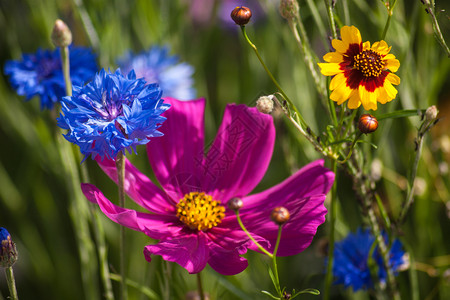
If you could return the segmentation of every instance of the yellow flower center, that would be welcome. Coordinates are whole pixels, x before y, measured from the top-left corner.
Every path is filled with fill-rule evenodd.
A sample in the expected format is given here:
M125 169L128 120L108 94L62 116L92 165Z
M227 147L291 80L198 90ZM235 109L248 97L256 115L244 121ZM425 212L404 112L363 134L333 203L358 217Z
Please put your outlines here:
M377 78L381 73L384 68L385 64L382 60L382 58L380 54L372 50L366 50L354 56L354 67L362 72L363 76L368 77L372 76Z
M198 230L205 231L220 224L222 219L225 217L225 207L220 204L220 201L213 200L211 196L201 192L192 192L187 194L181 199L177 205L177 217L190 228Z

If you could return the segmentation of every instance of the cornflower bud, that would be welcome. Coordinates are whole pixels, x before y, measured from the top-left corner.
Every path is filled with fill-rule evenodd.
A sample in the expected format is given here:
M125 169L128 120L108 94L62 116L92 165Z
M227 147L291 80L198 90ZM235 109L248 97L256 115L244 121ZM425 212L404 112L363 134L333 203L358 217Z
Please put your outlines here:
M287 222L290 218L290 214L288 210L286 208L282 207L277 207L273 209L271 213L271 220L275 223L280 226Z
M299 12L299 6L297 0L281 0L280 2L279 11L282 17L288 20L293 19L297 17Z
M239 198L235 197L235 198L230 199L227 204L228 208L234 211L238 211L241 207L242 209L243 204L242 200Z
M252 15L252 14L251 10L247 7L243 6L236 6L231 13L231 17L236 24L242 26L248 23Z
M57 19L55 22L52 32L51 37L51 39L53 43L56 47L68 47L72 42L72 34L70 30L66 24L61 20Z
M378 122L376 118L372 115L368 114L364 114L360 116L358 124L358 127L361 132L366 134L374 132L378 127Z
M273 110L274 106L273 97L275 96L271 95L269 96L261 96L256 102L256 106L259 112L267 114L270 114Z
M7 268L11 267L17 260L18 256L15 243L11 240L11 237L9 233L5 228L1 227L0 228L0 239L1 243L0 254L0 267Z

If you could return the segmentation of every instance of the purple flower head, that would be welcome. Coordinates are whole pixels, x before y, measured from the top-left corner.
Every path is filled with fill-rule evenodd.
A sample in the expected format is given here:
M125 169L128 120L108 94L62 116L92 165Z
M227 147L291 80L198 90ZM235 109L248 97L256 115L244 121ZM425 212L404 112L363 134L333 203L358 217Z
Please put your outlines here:
M374 284L370 271L368 263L368 259L372 246L375 241L374 237L368 229L364 230L358 229L355 234L350 234L343 240L335 244L334 255L333 274L336 279L335 284L343 284L347 288L351 286L354 291L365 289L373 288ZM402 249L402 244L397 238L392 245L389 254L390 260L389 262L394 272L399 271L407 262L405 259L405 253ZM387 275L384 267L382 258L378 250L377 246L373 252L373 259L377 266L378 270L377 274L379 282L385 282ZM384 237L387 241L387 236Z
M133 70L126 77L118 70L114 73L101 70L90 83L84 86L73 86L73 96L62 98L62 113L58 119L58 126L69 131L65 136L67 140L79 146L81 153L85 155L85 160L90 154L93 159L100 157L115 160L119 152L125 153L125 149L131 153L136 151L136 146L148 143L151 137L156 137L164 135L156 129L166 120L160 115L171 106L162 102L161 91L157 84L148 84L142 79L137 79Z
M53 51L38 49L36 53L32 54L23 54L21 62L12 60L6 62L4 69L5 74L10 76L9 80L12 86L20 96L26 96L26 100L30 100L34 96L38 95L41 100L41 109L47 108L51 109L56 102L60 101L62 97L66 95L59 48ZM89 48L75 47L70 47L70 72L71 80L73 85L82 85L87 81L91 80L98 68L95 60L95 56Z
M146 260L151 261L151 255L161 255L164 260L178 263L190 273L198 273L208 264L217 272L226 275L232 275L242 272L248 264L245 258L241 257L248 249L258 250L239 226L233 211L227 207L228 201L236 197L241 198L243 205L240 212L243 222L254 238L270 251L274 248L279 227L270 220L271 211L278 206L283 206L289 210L292 218L284 224L278 254L284 256L297 254L309 246L318 227L325 219L326 209L323 204L326 196L334 181L334 174L323 166L323 160L316 161L306 166L281 183L265 191L248 196L265 174L271 158L275 141L275 130L272 117L258 112L256 108L231 104L226 107L222 123L217 135L205 156L204 151L204 99L181 101L169 98L165 100L173 106L164 114L168 119L161 128L164 137L157 139L147 147L148 157L162 190L130 163L126 161L125 190L134 201L149 212L141 212L116 206L107 199L98 188L89 184L82 184L82 191L90 201L98 204L105 215L119 224L144 233L160 243L145 246L144 253ZM118 177L114 162L108 160L98 161L100 166L114 181Z
M7 268L12 266L17 261L18 257L18 256L15 243L13 242L9 233L5 228L1 227L0 228L0 268Z
M161 47L155 46L147 51L136 55L129 53L120 59L118 63L121 69L126 73L131 70L134 70L138 78L143 77L149 83L158 83L163 91L163 97L173 97L182 100L190 100L196 98L196 90L192 87L193 83L192 76L194 72L194 68L190 65L186 63L179 63L178 56L169 56L169 47Z

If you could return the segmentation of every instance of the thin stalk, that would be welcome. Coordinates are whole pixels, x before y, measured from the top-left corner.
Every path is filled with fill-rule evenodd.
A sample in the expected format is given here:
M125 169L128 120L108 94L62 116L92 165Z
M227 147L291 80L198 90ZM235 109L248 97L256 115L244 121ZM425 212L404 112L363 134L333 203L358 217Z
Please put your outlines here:
M66 94L68 96L72 96L72 85L70 75L70 66L69 53L69 49L68 47L64 47L60 49L60 50L62 65L63 72L65 84Z
M89 39L91 46L97 51L99 50L100 42L98 35L93 25L90 17L84 5L82 0L73 0L78 11L80 15L82 23Z
M277 239L272 257L273 266L274 272L275 282L274 282L276 290L280 297L284 296L282 294L282 293L279 281L279 277L277 265L276 256L281 238L282 229L282 225L280 225L278 231Z
M277 81L274 77L273 75L267 67L259 53L257 48L251 41L247 35L246 31L245 26L241 26L241 29L244 36L249 45L251 46L255 53L261 64L272 81L283 97L289 104L294 110L300 120L300 125L304 128L306 128L306 123L300 113L295 106L288 96L286 94Z
M432 21L432 24L435 35L439 43L446 53L448 58L449 56L450 58L450 50L446 43L446 42L443 36L438 22L435 14L435 10L432 4L429 0L423 0L422 3L426 6L426 10L428 14L429 14Z
M10 299L14 300L18 300L18 296L16 288L15 280L13 271L12 267L6 267L5 270L6 278L8 286L10 293Z
M409 188L407 196L404 204L398 218L396 223L399 225L403 223L407 213L409 210L413 202L414 191L415 181L416 176L419 162L421 156L424 137L423 134L419 133L418 137L416 140L416 154L413 165L411 171L411 175L409 181Z
M203 290L201 275L201 272L200 272L198 273L197 274L197 284L198 292L200 299L201 300L205 300L205 298Z
M120 251L120 271L122 279L121 282L121 300L127 300L126 272L125 267L125 230L124 226L120 226L120 239L119 243ZM125 207L125 193L124 189L125 167L125 159L123 153L119 152L116 160L116 164L118 180L118 186L119 204L121 207Z
M273 254L272 254L262 247L252 236L248 231L242 222L241 218L240 217L239 211L235 211L237 220L241 228L246 234L254 243L259 249L261 251L271 258L273 258Z
M392 5L390 1L389 1L385 3L388 13L388 17L382 34L381 39L384 40L386 36L388 28L389 28L392 15L393 15L393 10L395 6L396 2L396 0L393 0L392 3Z
M335 230L337 203L337 189L336 178L330 191L331 195L329 215L329 225L330 223L329 232L328 255L328 260L327 271L325 281L324 298L322 298L326 300L330 298L330 290L333 278L333 274L332 269L333 271L334 257L334 248ZM337 170L337 165L336 160L331 160L331 169L335 175Z
M327 11L327 15L333 39L337 39L337 33L336 28L333 11L333 8L331 0L324 0L325 2L326 7Z

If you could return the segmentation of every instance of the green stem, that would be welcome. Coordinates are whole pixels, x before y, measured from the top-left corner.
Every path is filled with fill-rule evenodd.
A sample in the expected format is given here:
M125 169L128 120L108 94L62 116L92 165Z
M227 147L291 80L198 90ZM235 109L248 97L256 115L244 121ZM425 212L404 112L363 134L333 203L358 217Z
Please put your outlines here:
M5 270L6 278L8 286L10 293L10 298L13 300L18 300L18 298L15 281L14 275L12 267L6 267Z
M259 250L267 255L271 258L273 258L273 254L272 254L262 247L252 236L248 231L242 222L241 218L240 217L239 211L235 211L237 220L241 228L246 234L254 243L259 249Z
M388 12L388 17L382 34L381 39L382 40L384 40L386 36L388 29L390 25L391 18L393 14L393 10L395 6L396 2L396 0L393 0L391 5L390 0L389 3L388 1L386 5Z
M127 300L126 272L125 267L125 230L124 226L120 226L120 243L119 248L120 246L120 271L122 279L121 282L121 300ZM125 206L124 177L125 179L125 158L123 152L119 152L116 160L116 164L118 180L118 184L119 206L124 208Z
M67 96L72 96L72 85L70 75L70 66L69 53L69 49L68 47L64 47L60 49L61 53L61 57L63 73L64 77L66 93Z
M278 294L281 297L283 297L279 281L279 277L277 265L276 256L279 246L281 238L282 229L282 225L280 225L278 229L278 232L277 239L272 257L273 266L274 272L275 281L274 284Z
M201 272L200 272L198 273L197 274L197 284L198 292L200 299L201 300L205 300L205 296L203 290L201 275Z
M324 0L325 2L326 7L327 11L327 15L333 39L337 39L337 34L335 22L333 13L333 9L331 0Z
M431 18L434 32L437 39L439 43L446 53L448 58L449 56L450 58L450 50L446 43L441 31L440 27L435 14L435 10L433 6L429 0L425 0L423 1L422 1L426 7L427 11Z
M337 184L335 178L331 191L331 195L329 215L329 222L330 226L329 231L328 260L327 271L325 281L324 298L325 300L329 299L330 294L330 290L333 278L333 274L332 269L333 271L334 257L334 246L335 230L337 198ZM333 172L337 177L337 165L336 160L332 160L331 163L332 164L331 168Z
M353 150L356 144L360 137L361 137L362 133L360 132L355 138L352 143L349 150L348 154L344 160L338 160L338 163L343 164L347 162L351 156L353 152Z

